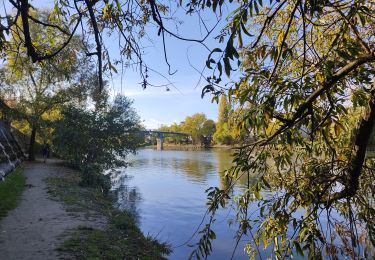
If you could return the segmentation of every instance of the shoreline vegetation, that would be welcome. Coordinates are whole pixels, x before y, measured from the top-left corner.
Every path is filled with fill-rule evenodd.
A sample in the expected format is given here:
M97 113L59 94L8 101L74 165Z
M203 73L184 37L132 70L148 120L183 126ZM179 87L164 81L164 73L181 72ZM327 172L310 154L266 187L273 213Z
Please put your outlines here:
M83 187L80 183L82 178L78 174L69 174L56 178L50 178L46 179L48 191L54 199L63 202L69 212L76 212L83 213L88 217L103 218L107 220L107 225L103 227L92 228L92 227L81 226L73 230L68 230L64 236L64 243L57 250L63 254L74 257L78 259L166 259L166 257L171 251L169 246L165 243L159 242L156 238L145 236L138 227L137 217L132 213L128 211L118 209L115 205L115 198L113 193L105 194L99 187Z
M221 145L217 144L208 146L201 145L187 144L178 144L164 143L163 146L165 150L193 150L212 149L220 149L229 150L234 149L237 147L230 145ZM146 145L141 148L149 148L156 149L156 145Z
M59 118L53 120L53 135L43 135L39 133L34 133L39 138L33 137L37 143L42 139L44 144L50 143L54 153L64 160L63 166L67 169L76 169L65 174L49 175L44 176L44 172L37 170L38 174L42 173L47 190L52 199L63 203L67 211L78 218L82 216L91 223L65 230L61 238L61 242L56 249L64 257L76 259L165 259L171 251L169 245L160 242L155 238L144 235L138 226L137 215L125 210L121 210L116 207L114 195L111 191L111 177L102 173L108 170L126 166L126 162L122 159L135 152L142 140L126 133L139 130L141 126L139 117L132 107L132 101L123 96L119 95L110 102L98 103L95 111L85 108L80 108L73 105L58 107ZM3 195L13 200L4 208L8 211L16 207L16 199L8 194ZM27 150L33 150L33 156L29 156L29 161L35 159L35 147L34 145ZM18 175L11 173L7 179L11 182ZM96 224L95 219L104 220ZM22 194L22 190L20 190L16 197ZM19 186L24 187L25 180ZM14 190L10 187L6 192ZM34 189L41 189L38 185ZM60 237L61 234L52 237Z
M23 174L23 166L19 166L13 170L4 180L5 181L0 181L0 221L7 216L8 212L16 208L20 200L20 196L25 188L26 180L25 176Z

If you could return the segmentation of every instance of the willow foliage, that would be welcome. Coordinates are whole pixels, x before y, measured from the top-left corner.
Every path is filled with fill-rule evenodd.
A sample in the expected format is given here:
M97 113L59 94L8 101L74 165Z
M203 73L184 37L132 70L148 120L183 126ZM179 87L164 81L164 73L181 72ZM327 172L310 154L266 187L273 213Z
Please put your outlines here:
M374 4L369 1L311 1L295 0L273 1L250 0L241 1L229 17L228 26L222 30L221 38L227 42L225 49L214 49L208 58L212 73L203 93L212 92L217 95L224 91L248 111L238 123L240 131L256 137L256 141L245 142L235 155L234 166L225 174L230 184L228 189L210 189L208 195L209 212L213 215L202 232L202 238L192 256L200 258L209 255L213 237L211 225L217 209L225 205L237 180L244 175L259 175L259 181L249 186L237 199L237 212L236 219L238 224L237 241L244 237L250 238L245 249L250 257L263 257L268 252L277 259L286 258L299 255L315 259L326 257L334 258L346 256L353 258L370 258L374 256L373 246L375 241L374 160L365 156L375 121L375 97L374 66L375 56L374 35L375 31ZM190 1L191 8L209 8L218 13L224 1ZM229 78L236 69L241 69L241 75L229 89L222 88L220 84L224 72ZM263 198L263 191L273 191L272 198ZM252 204L258 205L256 212L249 211ZM268 247L272 251L262 251Z

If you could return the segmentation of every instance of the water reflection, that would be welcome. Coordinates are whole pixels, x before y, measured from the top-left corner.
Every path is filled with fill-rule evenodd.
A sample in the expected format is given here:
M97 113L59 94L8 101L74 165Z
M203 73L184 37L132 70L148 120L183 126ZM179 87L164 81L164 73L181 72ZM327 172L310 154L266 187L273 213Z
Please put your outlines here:
M132 177L122 173L123 172L117 172L112 174L112 183L114 194L117 199L118 207L122 210L126 210L131 213L135 216L136 220L140 221L139 220L140 213L137 207L142 199L141 194L138 190L138 187L131 187L127 184Z
M199 237L194 235L190 241L189 239L200 224L206 210L206 197L205 190L211 186L217 186L221 188L227 188L228 184L223 172L231 166L231 152L220 150L198 151L158 151L150 149L144 149L131 159L133 166L122 170L113 178L120 207L129 209L139 216L141 230L145 233L172 244L173 252L170 259L187 259L193 249L186 244L194 244ZM228 220L234 218L234 211L229 209L217 212L214 228L219 238L213 243L214 252L210 259L229 259L235 245L234 239L235 233L235 226L228 227ZM235 255L235 259L248 259L242 250L245 241L242 241ZM247 178L245 174L236 188L237 192L244 189L247 184Z

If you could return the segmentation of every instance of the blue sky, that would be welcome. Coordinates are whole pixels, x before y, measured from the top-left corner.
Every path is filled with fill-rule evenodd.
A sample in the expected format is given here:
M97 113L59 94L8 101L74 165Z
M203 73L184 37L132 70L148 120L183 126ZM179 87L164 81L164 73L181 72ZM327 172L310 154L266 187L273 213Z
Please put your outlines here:
M149 25L147 31L146 30L149 40L143 39L140 44L145 47L144 54L145 62L154 70L168 78L169 82L173 82L173 86L169 86L170 91L166 91L165 87L161 88L150 87L143 90L140 84L141 79L138 72L132 68L128 69L121 73L121 68L117 68L119 73L114 75L110 80L110 94L113 96L119 93L123 94L131 98L134 102L134 107L141 117L143 123L146 127L151 129L159 127L162 124L169 124L183 121L185 117L197 113L205 113L208 118L216 120L218 112L218 105L211 102L211 96L207 95L202 100L201 95L201 90L205 83L204 81L200 81L200 75L196 70L201 71L204 67L209 52L201 44L178 40L166 35L168 58L171 65L171 71L178 71L172 76L168 75L168 68L165 62L161 37L157 35L157 26ZM205 34L204 29L198 22L197 16L192 17L188 17L182 9L173 15L181 22L178 27L178 34L190 38L201 39ZM104 43L109 51L112 59L118 58L118 36L114 34L110 36L103 34ZM157 85L166 84L168 81L156 73L150 72L150 83ZM35 0L31 2L35 7L52 8L54 4L54 0ZM216 22L216 16L209 11L204 19L208 27L213 26ZM211 48L217 47L217 41L212 38L220 32L217 29L206 42ZM172 31L177 32L174 24L167 24ZM218 28L222 27L222 23ZM172 5L175 5L172 0Z
M141 78L135 68L130 68L121 73L121 68L116 67L119 73L114 75L109 79L111 96L118 94L123 94L134 100L134 107L141 117L144 125L148 128L152 129L158 127L162 124L169 124L183 121L185 117L197 113L205 113L209 119L217 120L218 105L211 102L211 96L207 95L202 100L201 95L201 88L206 85L204 80L200 81L201 75L197 70L201 72L204 67L209 51L199 44L191 42L185 42L166 35L166 42L168 59L171 66L171 71L178 71L173 75L168 75L168 68L164 58L162 38L157 35L158 29L156 26L151 24L146 31L148 39L145 38L138 43L144 47L144 59L146 64L158 73L150 72L150 76L149 80L151 84L160 85L172 82L174 86L169 86L170 91L166 91L165 87L160 88L150 87L143 90L140 84ZM177 29L176 24L168 23L167 27L177 34L188 38L201 39L205 34L203 26L199 24L197 16L187 16L184 10L181 9L173 15L178 19L179 24ZM118 58L118 35L114 34L110 36L103 33L104 44L109 51L112 59ZM222 28L225 23L225 19L222 19L216 30L212 33L205 43L212 49L219 46L217 41L213 39L219 32L218 28ZM31 2L36 8L51 8L55 5L53 0L35 0ZM212 11L208 11L204 16L208 28L210 28L218 21ZM9 6L8 1L4 1L5 5ZM173 10L175 3L171 1ZM228 9L222 11L229 14ZM167 80L158 74L164 75L168 80Z
M141 117L145 126L151 129L157 128L162 124L170 124L174 122L182 122L186 116L196 113L204 112L208 118L216 120L218 107L216 103L211 103L211 99L208 95L202 100L200 96L201 93L200 88L195 88L196 83L193 77L184 81L175 81L175 86L180 90L172 89L168 92L163 88L149 88L143 91L136 81L126 81L123 83L122 90L120 84L112 84L113 94L120 93L131 98L134 102L134 106L138 113Z
M174 75L168 75L168 69L163 57L163 52L162 47L158 42L145 53L144 57L148 65L153 69L167 77L169 81L173 83L173 86L168 86L169 90L167 92L165 87L149 87L143 90L140 84L141 80L137 71L130 69L126 70L122 76L122 80L120 75L113 75L113 79L110 83L111 90L111 94L121 93L129 97L134 100L134 106L138 112L147 128L156 128L163 124L170 124L174 122L180 122L184 120L186 116L202 112L206 114L208 118L216 120L217 118L218 107L216 103L212 103L210 94L201 99L201 90L204 85L204 80L200 80L201 75L190 66L189 61L199 70L203 69L207 55L201 46L193 45L171 39L168 43L168 56L172 67L172 71L178 70ZM150 83L157 85L162 85L169 82L155 73L150 72ZM117 48L114 45L113 49Z
M209 51L203 46L198 43L181 41L170 36L166 35L166 43L168 60L171 65L171 71L178 71L173 75L168 75L168 67L164 59L162 40L161 36L157 36L158 28L155 26L148 26L147 33L150 40L144 39L140 45L146 46L144 53L145 62L154 70L168 78L169 82L173 82L173 86L169 86L170 91L166 92L165 87L160 88L150 87L144 90L139 83L141 80L137 71L129 69L122 75L122 82L121 75L116 75L111 83L111 90L113 94L121 93L133 99L134 101L134 106L144 121L144 125L148 128L156 128L163 124L169 124L183 121L185 117L197 113L205 113L209 119L217 120L218 111L218 105L211 102L211 96L207 95L202 100L201 95L202 87L206 85L199 72L203 70ZM178 34L187 38L202 39L205 35L204 29L199 23L197 17L187 17L184 11L181 10L174 15L179 19L183 18L178 28ZM113 57L117 56L116 52L118 49L118 39L116 34L103 38L109 48L113 51ZM156 73L150 72L150 83L156 85L160 85L168 83L168 81ZM212 48L218 46L217 40L212 39L220 32L216 29L206 41L206 44ZM206 16L206 23L209 28L213 26L216 22L216 18L210 10ZM174 24L166 24L172 31L176 32ZM218 27L219 28L223 26L224 21Z

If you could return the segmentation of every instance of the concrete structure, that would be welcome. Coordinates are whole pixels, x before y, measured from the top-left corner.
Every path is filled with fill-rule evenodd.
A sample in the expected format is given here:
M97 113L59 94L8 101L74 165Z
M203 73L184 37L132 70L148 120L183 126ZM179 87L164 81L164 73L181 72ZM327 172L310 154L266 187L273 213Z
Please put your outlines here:
M21 161L24 156L23 152L17 141L13 135L11 131L10 124L6 121L0 119L0 180L4 179L6 175L12 171Z
M158 134L156 141L157 139L157 150L163 150L164 135L162 134Z
M143 133L143 134L152 136L156 136L157 144L157 150L163 150L163 145L165 136L169 135L173 135L186 136L186 137L190 135L187 134L178 132L171 132L152 130L146 130L141 132Z

